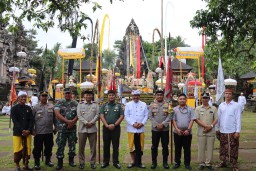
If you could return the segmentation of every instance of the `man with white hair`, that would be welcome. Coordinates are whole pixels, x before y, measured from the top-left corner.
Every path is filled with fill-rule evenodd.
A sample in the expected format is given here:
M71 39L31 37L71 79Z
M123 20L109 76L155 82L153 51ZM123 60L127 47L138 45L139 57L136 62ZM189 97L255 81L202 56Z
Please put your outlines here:
M244 109L245 104L246 106L246 99L244 95L243 96L243 92L241 92L240 96L238 98L238 103L241 107L243 112Z
M31 139L32 139L31 135L33 127L33 122L34 120L31 108L29 106L25 105L27 97L27 93L24 91L19 91L18 96L18 104L12 107L11 111L11 115L13 123L13 139L14 157L14 161L16 165L16 167L15 171L21 171L19 163L22 158L23 158L24 168L26 170L34 170L28 166L29 160L31 153Z
M145 102L140 101L140 92L139 90L136 90L132 91L132 101L126 104L125 109L124 116L125 114L125 120L127 121L127 125L128 139L130 153L132 161L132 163L128 165L128 168L132 168L132 167L136 166L140 168L145 168L141 161L141 158L143 154L144 142L144 125L145 125L148 118L148 111L147 106Z

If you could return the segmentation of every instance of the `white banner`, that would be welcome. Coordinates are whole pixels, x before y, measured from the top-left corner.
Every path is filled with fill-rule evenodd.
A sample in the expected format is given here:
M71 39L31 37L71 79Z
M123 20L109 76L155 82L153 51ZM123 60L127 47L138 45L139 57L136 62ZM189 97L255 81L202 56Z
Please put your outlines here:
M218 106L221 102L224 96L225 87L224 82L224 76L222 66L221 59L219 56L218 72L217 81L216 92L217 90L216 95L216 104L218 104Z

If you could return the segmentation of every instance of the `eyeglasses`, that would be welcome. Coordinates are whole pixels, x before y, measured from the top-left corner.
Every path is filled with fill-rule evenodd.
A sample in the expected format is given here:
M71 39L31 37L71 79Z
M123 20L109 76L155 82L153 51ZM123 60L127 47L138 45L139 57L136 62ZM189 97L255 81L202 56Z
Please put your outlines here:
M47 97L49 95L40 95L43 97Z
M203 97L203 99L209 99L209 97Z

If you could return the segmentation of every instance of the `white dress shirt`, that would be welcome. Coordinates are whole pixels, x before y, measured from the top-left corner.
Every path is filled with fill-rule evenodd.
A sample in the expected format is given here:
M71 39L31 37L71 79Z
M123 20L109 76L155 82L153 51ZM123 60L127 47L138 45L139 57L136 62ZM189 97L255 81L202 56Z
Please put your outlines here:
M144 125L146 124L148 117L148 110L147 106L145 102L139 101L136 103L133 101L131 101L126 104L124 113L126 122L127 122L127 132L136 133L140 133L144 132L144 126L143 126L139 129L133 127L133 124L136 123L141 123Z
M238 100L238 104L242 107L242 110L244 110L244 105L246 104L246 100L245 96L239 96Z
M32 104L33 107L38 104L38 97L36 96L31 96L31 100Z
M4 106L2 109L2 114L10 115L11 106Z
M222 102L219 107L218 110L218 121L215 128L216 130L220 129L220 132L223 133L231 133L238 132L238 134L241 130L241 109L240 105L232 100L230 103Z

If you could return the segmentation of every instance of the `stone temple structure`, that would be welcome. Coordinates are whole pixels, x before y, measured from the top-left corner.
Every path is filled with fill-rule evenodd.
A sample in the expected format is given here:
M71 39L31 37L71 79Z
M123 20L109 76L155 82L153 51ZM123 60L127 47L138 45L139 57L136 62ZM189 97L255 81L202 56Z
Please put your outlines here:
M121 75L127 76L136 75L137 64L138 40L140 36L140 41L142 41L142 39L139 32L139 29L134 20L135 19L131 19L131 21L126 29L125 35L123 38L123 42L122 53L121 58L118 59L117 66L120 69ZM140 76L142 76L144 72L145 74L146 67L144 55L143 48L144 47L140 46L140 64L139 64L141 69L140 70L141 72Z
M26 74L27 69L29 61L30 61L31 57L27 51L26 44L26 31L24 30L24 26L20 24L18 27L18 31L15 33L11 33L6 30L6 25L2 23L0 23L0 101L6 98L6 92L8 95L8 88L12 79L12 73L9 73L9 68L14 66L19 68L20 70L20 75ZM24 52L28 55L21 57L17 56L17 53L22 51ZM19 76L17 75L16 79Z

